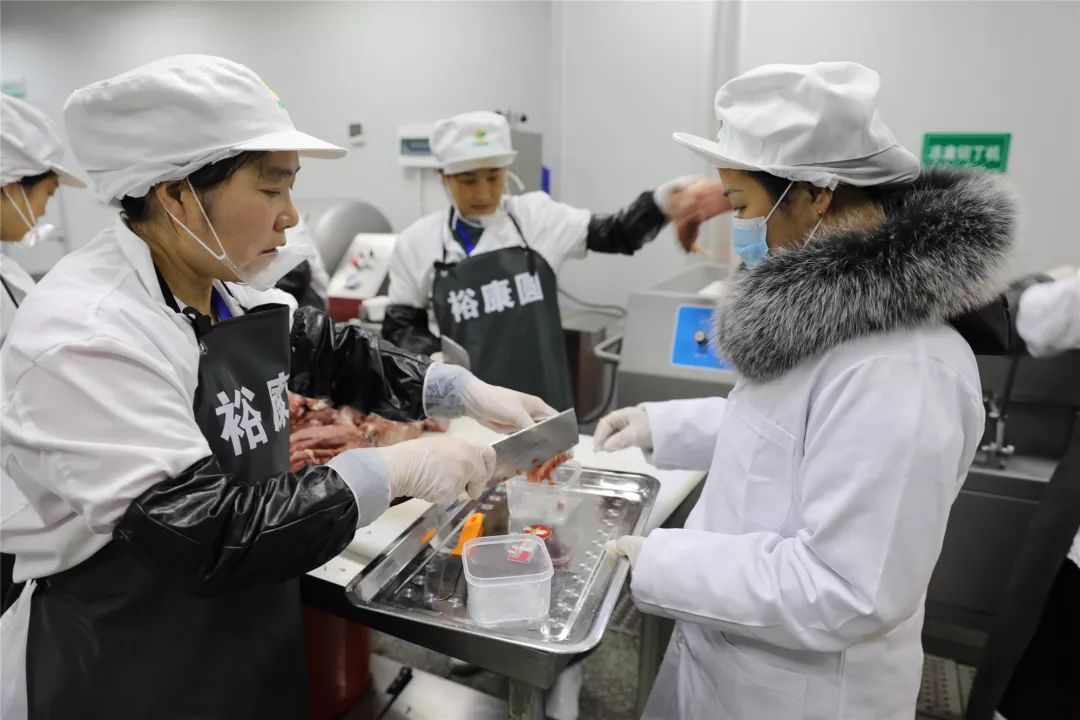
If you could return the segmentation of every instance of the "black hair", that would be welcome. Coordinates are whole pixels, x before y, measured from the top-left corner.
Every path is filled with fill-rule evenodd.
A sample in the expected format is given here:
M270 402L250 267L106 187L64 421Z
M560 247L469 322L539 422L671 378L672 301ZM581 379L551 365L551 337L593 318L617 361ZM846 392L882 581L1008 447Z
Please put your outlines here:
M236 155L207 165L197 170L186 178L196 191L208 191L223 183L242 167L248 163L261 161L266 152L260 151L246 151ZM121 199L121 205L125 221L132 222L145 220L148 212L148 196L136 197L126 196ZM209 213L209 205L200 197L204 204L204 208Z
M775 205L784 195L781 207L787 204L790 199L790 193L785 197L784 193L791 181L787 178L779 177L763 171L746 171L746 174L759 183L765 190ZM880 203L882 198L881 186L870 186L860 188L872 202ZM845 188L850 189L854 186L839 184L835 190L841 191ZM820 188L810 185L811 195L815 194Z
M29 189L41 182L57 176L55 171L50 170L43 173L24 177L18 181L25 189Z

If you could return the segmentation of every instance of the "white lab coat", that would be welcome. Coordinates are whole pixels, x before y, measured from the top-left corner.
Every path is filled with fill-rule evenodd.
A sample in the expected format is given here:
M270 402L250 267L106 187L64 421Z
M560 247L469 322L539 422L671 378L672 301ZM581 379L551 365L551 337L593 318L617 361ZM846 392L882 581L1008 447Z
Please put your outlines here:
M10 327L14 319L16 311L35 284L31 276L10 257L0 256L0 273L6 284L6 288L0 288L0 348L4 344ZM18 489L6 474L0 468L0 528L27 503ZM2 386L0 386L0 397L2 397Z
M0 676L0 715L9 720L21 720L26 717L25 696L25 678L20 666L25 657L26 635L30 606L28 598L26 602L17 602L0 620L0 668L4 668ZM0 289L0 348L4 344L18 308L35 284L32 278L16 261L6 256L0 256L0 275L4 279L6 287ZM0 527L4 526L10 518L18 516L26 506L26 501L14 483L4 471L0 468ZM32 582L26 597L31 597L34 588Z
M20 309L2 356L4 398L2 467L25 496L31 520L11 516L15 508L5 508L6 521L0 528L4 552L16 552L15 581L47 576L79 564L109 542L111 530L135 496L211 454L192 412L200 351L189 322L164 304L147 245L118 219L114 226L59 262ZM249 307L272 301L296 307L290 295L277 290L260 292L239 284L221 293L236 314L242 314L237 302ZM108 426L89 420L102 415L107 410ZM58 318L56 307L70 308L71 313ZM117 388L124 388L119 402Z
M33 279L15 260L5 255L0 255L0 275L15 297L10 296L7 289L0 287L0 346L4 342L14 319L15 313L18 307L35 284Z
M1031 355L1035 357L1048 357L1070 350L1080 350L1080 271L1076 277L1030 286L1020 297L1016 324L1018 333L1024 340ZM1080 532L1074 539L1067 558L1080 567Z
M985 424L979 377L972 350L954 330L942 325L866 337L835 347L766 384L739 383L726 401L718 398L646 404L658 467L709 470L703 493L683 529L659 529L647 536L632 575L632 595L643 611L675 618L678 623L644 717L654 720L912 720L922 669L921 633L925 592L942 544L948 514L974 456Z
M5 475L0 544L4 552L16 554L15 581L29 580L26 589L2 619L3 680L0 713L7 720L25 717L25 634L35 580L78 565L106 545L129 503L149 488L212 454L192 414L200 351L190 323L165 305L147 246L119 220L84 247L64 257L21 306L2 350L3 408L0 466ZM296 306L289 294L275 290L260 292L241 285L229 285L233 296L222 294L234 313L270 301ZM58 316L57 307L70 310Z
M473 251L473 255L523 244L521 238L507 215L507 210L516 218L530 247L540 253L557 274L567 258L583 258L587 251L586 240L591 212L557 202L541 191L520 195L506 195L503 200L504 210L500 210L493 225L485 230ZM459 262L467 257L464 250L449 230L449 207L419 219L401 233L396 242L390 266L389 300L392 304L420 308L427 307L434 276L434 263L443 259L444 248L447 262Z

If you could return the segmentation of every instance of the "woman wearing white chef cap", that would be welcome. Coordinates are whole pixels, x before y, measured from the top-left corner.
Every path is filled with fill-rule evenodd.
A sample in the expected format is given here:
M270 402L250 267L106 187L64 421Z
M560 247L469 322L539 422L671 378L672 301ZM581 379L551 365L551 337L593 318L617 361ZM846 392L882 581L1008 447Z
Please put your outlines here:
M613 214L596 214L555 201L543 191L510 196L506 191L509 169L516 157L506 117L489 111L463 113L437 122L431 134L431 148L452 204L417 221L398 237L390 268L389 305L383 325L383 337L406 348L431 355L442 347L429 328L428 307L430 303L442 337L453 340L468 352L472 368L480 378L539 396L561 411L573 405L558 299L557 274L567 259L584 257L588 251L633 255L672 220L684 249L693 250L700 223L730 208L717 181L683 177L667 182L655 190L641 193L629 206Z
M284 232L298 221L289 195L303 156L339 158L345 151L296 130L282 101L249 68L220 58L187 54L161 60L73 92L65 107L65 120L74 153L103 200L122 208L114 226L58 264L22 306L4 349L3 468L27 499L27 518L2 528L5 550L16 553L16 579L32 581L4 619L4 716L39 718L298 718L308 712L297 577L340 552L361 526L380 516L393 496L410 495L441 502L480 490L493 472L493 451L447 438L421 439L390 448L349 450L326 465L289 473L287 388L399 419L469 414L495 430L515 430L552 411L536 398L484 384L459 368L440 366L399 350L351 326L336 326L319 310L299 308L272 285L305 254Z
M46 204L61 184L77 188L87 187L84 181L61 164L64 148L60 137L50 120L39 110L28 103L3 94L0 99L0 194L0 241L31 246L47 235L51 227L38 222L45 211ZM0 297L0 344L4 340L19 304L33 286L33 279L12 258L4 256L0 264L0 281L4 285Z
M53 226L39 222L49 200L61 184L78 188L87 187L84 181L61 164L64 148L60 137L52 123L40 110L21 100L0 94L0 242L31 247L50 233ZM0 259L0 346L4 342L19 305L34 285L32 277L12 258L4 254ZM4 552L0 558L0 599L5 610L9 605L8 597L19 590L11 587L14 557ZM3 475L0 505L5 517L10 509L21 504L23 499L7 477Z
M911 720L921 679L923 602L953 503L983 434L985 417L973 350L947 319L987 304L999 291L994 279L1011 248L1015 209L1009 197L986 175L956 170L921 170L915 157L897 143L877 113L878 74L852 62L761 66L726 83L716 95L717 140L678 134L674 138L717 166L735 212L733 243L743 262L715 310L715 345L741 375L729 397L675 401L619 410L600 422L595 443L605 451L633 445L650 449L659 467L709 470L703 492L684 529L656 529L647 538L624 536L612 548L631 559L633 597L641 610L675 618L676 630L645 714L649 718Z

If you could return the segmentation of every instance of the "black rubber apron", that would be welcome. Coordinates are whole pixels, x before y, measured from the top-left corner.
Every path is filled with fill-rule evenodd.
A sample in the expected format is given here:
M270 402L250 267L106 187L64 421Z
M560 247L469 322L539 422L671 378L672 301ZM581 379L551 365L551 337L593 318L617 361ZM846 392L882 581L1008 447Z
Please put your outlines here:
M435 263L432 300L440 331L464 347L469 353L472 372L487 382L539 396L556 409L565 411L574 405L557 296L557 281L553 270L543 257L529 246L516 219L510 216L523 244L473 255L457 263L447 263L444 243L442 261ZM454 234L452 209L447 223Z
M39 581L32 603L27 656L27 688L31 718L97 720L165 718L179 720L295 719L308 717L307 685L298 580L269 584L213 597L197 597L172 588L165 578L149 570L124 543L112 542L83 564ZM285 305L265 305L213 326L207 317L186 308L200 345L199 385L195 395L194 416L219 464L239 482L254 483L288 468L289 428L285 382L290 369L289 312ZM177 311L173 295L159 276L166 302Z
M1009 720L1078 720L1080 716L1080 647L1077 643L1080 624L1080 570L1066 556L1080 525L1080 416L1075 421L1071 444L1050 480L1014 566L1003 599L995 619L970 693L966 715L967 720L990 720L998 709Z

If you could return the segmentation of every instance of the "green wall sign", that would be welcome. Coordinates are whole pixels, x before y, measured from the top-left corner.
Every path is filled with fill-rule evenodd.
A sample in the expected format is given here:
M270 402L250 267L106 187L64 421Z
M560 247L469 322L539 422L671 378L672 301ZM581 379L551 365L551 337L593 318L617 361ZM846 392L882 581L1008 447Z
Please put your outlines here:
M26 97L25 81L21 80L0 81L0 92L9 96L21 99Z
M1011 133L986 134L936 133L925 133L922 154L922 165L927 166L940 165L978 167L989 171L1002 172L1006 171L1011 137Z

